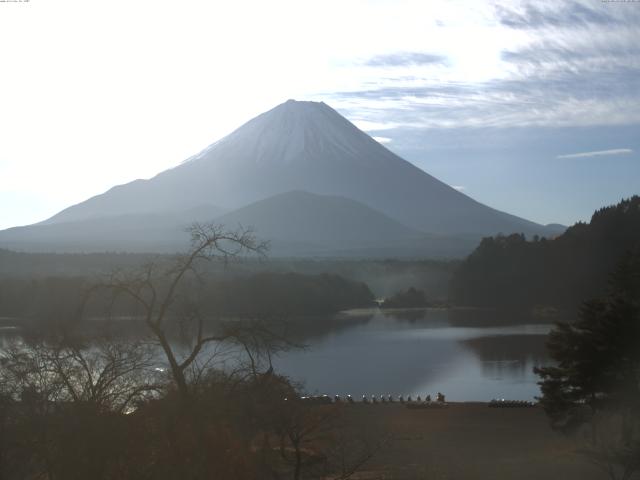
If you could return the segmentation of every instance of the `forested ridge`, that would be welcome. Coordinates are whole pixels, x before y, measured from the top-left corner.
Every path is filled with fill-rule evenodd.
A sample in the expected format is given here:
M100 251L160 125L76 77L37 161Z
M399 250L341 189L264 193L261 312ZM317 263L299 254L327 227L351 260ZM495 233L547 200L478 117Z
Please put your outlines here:
M476 249L457 269L450 284L450 296L455 303L461 305L515 307L531 307L535 305L548 305L575 309L584 299L592 297L605 288L610 274L625 253L640 248L640 196L633 196L614 205L599 209L593 215L589 223L580 222L567 229L565 233L553 239L534 237L528 241L523 234L503 235L484 238Z
M198 307L204 312L212 316L285 318L295 316L334 313L344 309L370 306L373 302L373 296L366 284L349 280L335 274L306 275L294 273L261 273L253 275L224 279L210 279L205 283ZM76 315L84 294L95 279L79 277L49 277L37 278L0 279L0 317L14 317L29 321L34 326L52 324L66 321ZM85 306L85 313L94 316L104 315L107 308L120 315L135 315L139 312L126 301L111 306L107 298L99 297Z

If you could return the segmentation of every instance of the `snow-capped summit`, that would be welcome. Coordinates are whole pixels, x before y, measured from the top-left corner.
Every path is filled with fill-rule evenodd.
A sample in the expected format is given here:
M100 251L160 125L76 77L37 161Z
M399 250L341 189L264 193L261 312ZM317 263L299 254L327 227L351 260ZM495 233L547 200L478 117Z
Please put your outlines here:
M373 139L361 131L337 112L323 102L299 101L290 99L283 103L251 120L220 141L208 147L187 161L226 161L231 153L236 160L251 164L266 163L274 163L289 164L293 162L311 161L321 152L325 158L338 158L356 160L361 158L360 151L372 147Z

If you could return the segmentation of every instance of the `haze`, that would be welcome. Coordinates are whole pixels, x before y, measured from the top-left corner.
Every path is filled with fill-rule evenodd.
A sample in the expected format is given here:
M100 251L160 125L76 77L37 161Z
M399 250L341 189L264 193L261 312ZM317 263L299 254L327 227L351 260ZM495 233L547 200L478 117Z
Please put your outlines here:
M543 224L588 219L594 209L635 193L640 175L638 126L640 122L640 8L637 3L588 1L550 2L422 2L418 1L290 2L52 2L0 3L0 61L3 67L0 85L0 228L37 222L115 185L150 176L177 164L256 115L288 99L324 101L395 152L436 177L488 205Z

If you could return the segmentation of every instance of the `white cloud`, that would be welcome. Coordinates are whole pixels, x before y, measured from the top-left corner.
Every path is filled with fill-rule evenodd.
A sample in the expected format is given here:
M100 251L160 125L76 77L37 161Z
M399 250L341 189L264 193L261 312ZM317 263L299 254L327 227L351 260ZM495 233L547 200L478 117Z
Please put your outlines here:
M387 137L378 136L374 136L373 139L382 144L387 144L392 142L392 139Z
M633 153L633 149L624 148L620 149L615 149L596 151L583 152L577 153L559 155L555 158L560 159L564 159L583 158L601 156L624 155Z
M465 186L457 185L451 185L452 188L459 191L463 191L467 188Z

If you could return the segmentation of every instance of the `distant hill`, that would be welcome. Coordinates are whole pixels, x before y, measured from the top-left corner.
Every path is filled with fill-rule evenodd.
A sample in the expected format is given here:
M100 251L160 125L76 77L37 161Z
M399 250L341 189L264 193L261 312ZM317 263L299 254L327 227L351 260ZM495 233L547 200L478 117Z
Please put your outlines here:
M343 199L346 211L333 221L336 225L346 220L348 212L355 213L354 205L359 203L363 221L349 221L350 228L323 236L322 228L314 228L315 238L329 243L316 242L323 252L341 245L343 254L388 255L389 251L376 249L382 242L376 242L374 251L367 240L375 229L378 240L395 240L417 231L430 237L436 247L435 256L445 250L459 257L470 250L454 246L485 235L517 232L546 235L557 230L488 207L452 188L388 150L324 103L294 101L290 100L255 118L185 162L148 180L138 180L118 186L62 211L37 225L51 228L33 230L33 226L0 232L0 247L35 250L75 251L99 251L104 248L132 251L151 248L155 251L164 251L174 245L181 226L201 216L202 205L214 205L221 211L230 212L247 207L228 218L249 220L266 228L267 236L273 236L269 224L258 221L255 203L294 191ZM279 231L293 234L286 241L290 246L301 242L308 246L307 238L299 238L303 228L275 221L275 199L259 208L269 209L269 218L278 224ZM398 255L412 255L416 250L411 242L404 251L398 243ZM309 209L311 215L325 213L326 206ZM429 256L429 241L417 250ZM451 247L443 248L442 238L452 239ZM306 223L308 228L325 220L319 218ZM355 233L355 227L363 227L363 232ZM390 231L383 234L383 222ZM143 225L146 232L138 232Z
M222 215L214 208L191 209L184 212L167 214L131 214L13 228L0 233L3 244L8 248L31 251L86 252L100 251L123 252L180 252L188 247L188 235L185 230L194 221L212 221L231 229L252 227L259 238L270 242L270 256L413 257L458 257L470 252L480 238L472 236L445 236L429 235L406 226L367 206L347 198L296 191L276 195Z
M409 251L427 253L429 240L427 235L417 230L407 227L379 212L359 202L343 197L313 194L300 191L283 193L251 204L217 218L215 221L231 228L237 225L252 226L261 237L270 240L271 253L277 255L315 256L320 255L368 255L378 256L385 252L390 256L398 255L405 256ZM457 252L469 247L458 241ZM442 242L444 248L444 243L452 240L444 238ZM455 240L452 246L456 249Z
M415 239L425 235L421 232L412 229L361 203L344 197L313 194L301 191L294 191L276 195L241 208L216 218L216 222L229 226L238 225L253 226L262 237L285 242L314 244L320 246L347 247L388 244L398 240Z
M451 282L451 297L457 304L484 306L532 306L536 304L561 306L575 308L583 301L596 295L605 289L609 276L626 253L640 248L640 196L634 196L615 205L603 208L595 212L588 224L578 223L567 229L565 233L552 240L540 239L528 241L521 235L500 236L485 238L471 255L458 267Z

